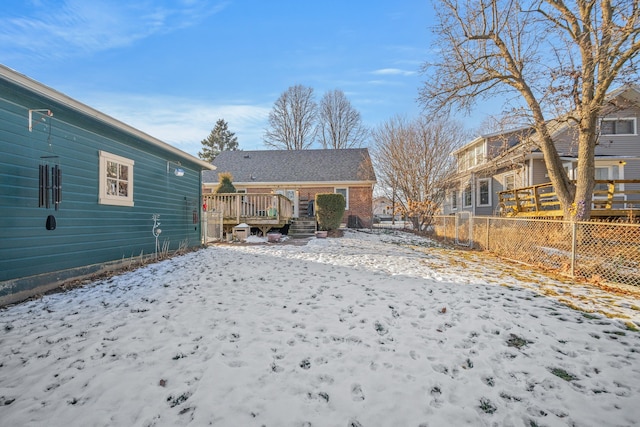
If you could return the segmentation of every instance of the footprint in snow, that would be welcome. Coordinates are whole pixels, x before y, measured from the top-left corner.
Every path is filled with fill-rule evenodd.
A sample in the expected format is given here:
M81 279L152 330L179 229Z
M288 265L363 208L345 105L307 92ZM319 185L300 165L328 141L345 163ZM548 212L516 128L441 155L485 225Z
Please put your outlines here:
M301 361L299 365L301 368L306 370L310 369L311 365L310 360L307 358Z
M356 383L352 385L351 391L352 395L352 400L357 401L361 401L365 400L365 398L361 385Z
M377 320L374 324L375 329L378 334L382 336L388 333L388 329L382 324L378 321Z

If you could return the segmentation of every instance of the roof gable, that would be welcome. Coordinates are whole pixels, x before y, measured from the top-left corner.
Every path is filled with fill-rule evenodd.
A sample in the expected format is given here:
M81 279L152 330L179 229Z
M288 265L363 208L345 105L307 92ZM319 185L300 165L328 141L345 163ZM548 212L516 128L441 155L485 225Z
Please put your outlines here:
M202 180L206 183L218 182L218 173L229 172L233 175L233 183L278 183L323 182L375 182L375 175L367 148L355 149L288 150L224 151L218 155L212 163L218 170L204 172Z

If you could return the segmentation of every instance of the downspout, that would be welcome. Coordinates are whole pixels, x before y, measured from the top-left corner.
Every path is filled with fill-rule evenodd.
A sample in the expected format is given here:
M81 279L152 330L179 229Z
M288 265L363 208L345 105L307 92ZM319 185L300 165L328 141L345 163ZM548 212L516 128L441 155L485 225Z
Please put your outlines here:
M476 181L475 174L473 171L471 174L471 188L472 208L472 215L476 217Z

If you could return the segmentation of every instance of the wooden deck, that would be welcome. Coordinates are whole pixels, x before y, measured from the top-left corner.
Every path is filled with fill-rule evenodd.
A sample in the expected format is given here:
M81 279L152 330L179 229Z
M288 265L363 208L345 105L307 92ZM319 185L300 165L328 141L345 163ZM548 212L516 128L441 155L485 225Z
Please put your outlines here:
M244 222L251 227L259 228L264 234L272 228L280 228L289 223L293 216L293 202L285 196L277 194L239 193L224 193L220 194L203 194L203 204L208 212L222 212L224 229L229 229Z
M499 215L504 216L545 217L563 217L563 212L552 184L548 183L527 187L523 187L505 191L499 192ZM618 217L637 216L640 212L640 185L640 180L595 180L596 186L604 189L597 189L593 193L591 217Z

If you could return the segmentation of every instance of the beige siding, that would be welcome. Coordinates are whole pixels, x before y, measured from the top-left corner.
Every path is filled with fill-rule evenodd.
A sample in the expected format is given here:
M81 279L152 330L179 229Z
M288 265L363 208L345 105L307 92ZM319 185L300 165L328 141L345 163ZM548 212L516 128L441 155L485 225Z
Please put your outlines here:
M600 142L596 148L596 155L599 156L620 155L629 156L640 156L640 136L637 135L638 131L638 117L640 117L640 109L636 108L621 111L607 117L630 118L636 118L636 135L631 136L629 135L602 135L600 138Z
M533 165L533 169L531 175L531 182L527 184L524 184L524 186L531 185L535 185L539 184L548 183L550 179L549 179L546 167L544 160L538 159L532 161Z

